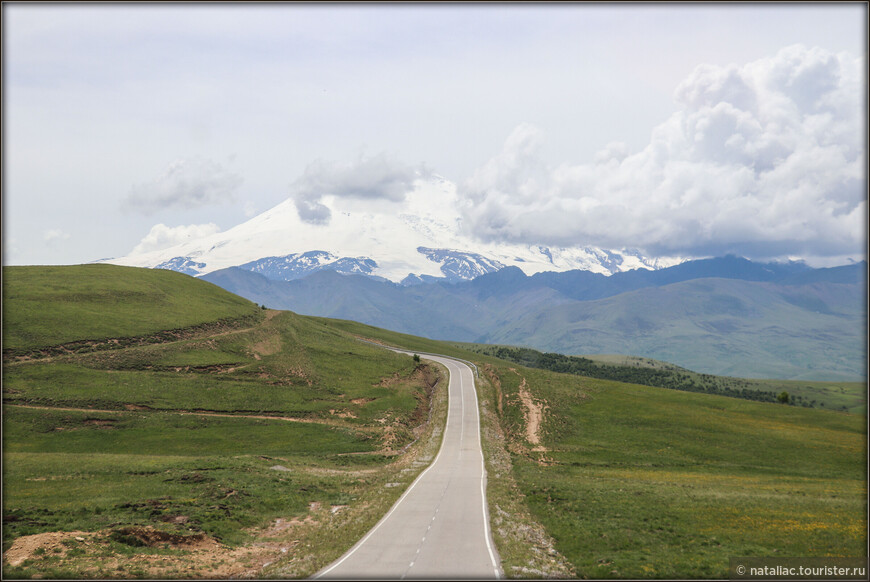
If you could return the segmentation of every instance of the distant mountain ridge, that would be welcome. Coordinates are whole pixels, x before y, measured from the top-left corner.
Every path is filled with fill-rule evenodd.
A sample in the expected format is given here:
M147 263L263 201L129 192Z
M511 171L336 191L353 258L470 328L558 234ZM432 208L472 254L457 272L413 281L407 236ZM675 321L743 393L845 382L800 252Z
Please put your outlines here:
M859 379L866 376L866 264L816 270L800 262L758 263L732 256L690 261L680 257L648 257L633 249L601 249L581 244L568 248L478 240L464 229L456 186L441 177L421 174L405 191L387 199L373 199L365 193L314 193L322 212L316 220L300 211L297 199L291 198L233 228L167 248L104 261L124 265L169 269L204 278L255 302L304 314L343 318L435 339L507 343L569 354L619 353L665 360L700 372L784 378Z
M442 280L410 286L321 270L297 281L275 281L239 268L216 271L202 277L255 302L308 315L350 319L398 331L440 339L519 345L568 354L622 353L664 360L699 372L743 376L827 380L861 380L866 374L866 263L816 270L802 263L758 263L730 256L689 262L656 271L636 270L608 276L581 271L527 275L512 265L467 281L448 283Z
M695 279L709 277L754 281L789 282L798 283L807 277L820 277L820 274L808 275L821 270L813 269L802 262L774 263L757 263L741 257L729 255L724 257L694 260L660 270L648 270L640 269L613 274L609 277L587 271L549 272L538 273L530 277L520 277L516 271L505 271L496 277L516 288L523 287L527 288L548 287L556 290L568 297L578 300L602 299L620 293L648 287L660 286ZM490 286L490 279L481 279L477 284L484 287ZM838 267L838 273L842 271L843 267Z

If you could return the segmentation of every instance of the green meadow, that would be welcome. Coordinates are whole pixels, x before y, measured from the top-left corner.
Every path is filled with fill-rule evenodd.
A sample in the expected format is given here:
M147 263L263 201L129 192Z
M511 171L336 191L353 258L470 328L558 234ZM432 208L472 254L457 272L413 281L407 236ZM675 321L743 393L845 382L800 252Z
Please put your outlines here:
M867 428L866 415L761 402L603 380L524 367L464 349L464 344L445 344L339 321L335 326L413 349L437 351L476 362L480 370L479 391L483 408L497 412L499 428L510 456L510 478L529 513L529 524L541 524L571 566L571 576L583 578L727 578L730 557L801 556L867 556ZM511 542L517 537L493 527L505 570L517 577L542 578L539 556ZM542 451L527 441L525 409L518 392L523 381L534 402L543 407ZM764 381L771 390L804 387L807 397L830 398L820 391L839 384L773 381ZM492 481L489 486L491 514L511 502L511 491ZM492 462L499 442L488 442L491 474L501 470Z
M72 266L3 267L3 351L39 348L80 340L141 336L161 331L183 328L224 319L235 319L256 314L256 305L217 287L176 272L97 264Z
M288 571L306 576L336 557L378 520L402 488L384 488L387 482L407 483L421 467L407 464L440 434L428 423L441 373L408 357L357 341L346 333L289 312L270 312L209 284L173 272L95 265L78 267L4 268L4 346L18 348L3 353L3 547L7 551L20 536L62 531L102 532L111 552L62 554L39 553L15 568L4 563L4 576L120 577L162 577L165 570L105 570L121 554L136 560L157 550L120 533L130 528L154 528L176 535L204 534L230 548L253 543L278 520L300 520L303 539L317 534L303 520L316 521L330 537L293 555L302 561ZM105 338L118 341L53 352L39 351L42 347ZM141 337L168 329L181 332L141 341ZM173 551L180 560L186 550Z
M862 416L587 379L559 378L535 370L521 369L535 397L548 406L551 413L544 424L545 453L514 454L514 471L531 509L557 541L557 547L574 566L579 576L594 578L728 578L728 558L743 556L865 556L867 542L866 471L866 422ZM515 389L518 374L501 371L502 386L508 400Z
M867 547L866 400L863 385L755 380L760 390L785 391L863 414L762 402L557 373L495 358L468 346L418 338L356 323L266 310L199 280L163 271L90 265L81 267L4 268L3 445L3 549L7 552L20 537L49 532L99 532L100 539L67 549L37 552L16 567L4 563L3 577L110 578L210 577L219 569L179 570L193 555L183 548L147 545L128 533L148 528L185 536L203 533L227 549L271 547L276 555L259 565L257 576L307 577L337 557L371 528L436 452L445 415L444 376L437 368L358 340L364 338L417 351L446 354L473 362L477 366L492 532L508 577L663 578L727 578L729 558L741 556L865 556ZM529 440L530 404L540 410L539 443ZM149 559L175 559L175 566L155 570L144 563ZM273 530L279 523L294 525L280 535ZM610 358L610 366L637 363Z

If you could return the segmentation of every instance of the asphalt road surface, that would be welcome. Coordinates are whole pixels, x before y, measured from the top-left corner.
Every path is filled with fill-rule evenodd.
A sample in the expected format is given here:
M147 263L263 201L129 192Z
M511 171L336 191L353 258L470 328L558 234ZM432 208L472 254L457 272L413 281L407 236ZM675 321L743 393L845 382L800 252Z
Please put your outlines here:
M480 443L479 414L473 373L465 363L443 357L424 356L447 367L449 371L449 412L441 448L431 465L421 473L385 516L362 539L340 558L313 577L323 579L496 579L501 577L500 561L491 538L485 494L486 477Z

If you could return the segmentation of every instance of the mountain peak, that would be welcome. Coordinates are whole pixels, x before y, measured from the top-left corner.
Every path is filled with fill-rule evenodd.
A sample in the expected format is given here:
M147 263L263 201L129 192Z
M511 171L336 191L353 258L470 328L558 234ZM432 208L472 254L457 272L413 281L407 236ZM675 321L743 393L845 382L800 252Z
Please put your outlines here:
M567 248L478 240L461 228L462 221L455 185L440 176L419 177L402 196L379 199L353 194L338 195L325 193L306 202L325 209L316 216L300 210L299 201L291 198L235 227L161 250L127 256L106 261L124 265L169 268L197 276L235 265L280 280L292 280L323 270L385 278L394 282L439 279L447 281L468 280L512 266L529 275L545 271L585 270L607 275L637 268L656 269L680 263L682 259L666 258L650 259L630 250L609 250L586 246Z

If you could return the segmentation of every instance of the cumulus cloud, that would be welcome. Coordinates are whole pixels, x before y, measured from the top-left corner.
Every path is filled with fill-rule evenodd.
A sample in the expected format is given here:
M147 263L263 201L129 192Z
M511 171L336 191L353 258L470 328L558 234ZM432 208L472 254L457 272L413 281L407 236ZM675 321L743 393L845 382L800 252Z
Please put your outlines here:
M360 199L377 199L401 202L421 171L382 154L372 157L360 157L352 163L342 164L318 160L308 165L303 173L291 186L291 195L295 202L300 219L307 222L317 224L327 224L331 217L331 210L320 201L325 196L348 197Z
M514 130L501 152L480 168L461 186L467 227L480 238L571 246L589 244L613 248L637 247L655 254L705 255L735 252L759 259L790 255L832 256L863 252L866 234L863 221L866 214L865 88L863 59L798 45L783 49L777 55L740 66L699 66L673 93L680 109L653 130L649 146L633 154L621 143L610 144L595 156L591 163L548 166L541 155L541 131L525 123Z
M215 223L184 225L170 227L161 223L153 226L149 232L130 253L133 255L165 249L181 243L190 241L220 232L220 228Z
M235 192L243 181L241 177L219 163L212 160L200 158L177 159L171 163L163 174L155 180L133 186L124 202L125 207L149 214L167 207L193 208L233 200Z

